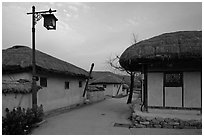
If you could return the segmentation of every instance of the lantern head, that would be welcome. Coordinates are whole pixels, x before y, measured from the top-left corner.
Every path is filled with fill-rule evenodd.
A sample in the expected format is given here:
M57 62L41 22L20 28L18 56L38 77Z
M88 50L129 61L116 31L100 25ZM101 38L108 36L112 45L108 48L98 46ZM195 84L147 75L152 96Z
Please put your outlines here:
M44 19L44 27L48 29L46 30L56 30L56 21L58 21L58 19L53 15L55 14L42 14L42 15Z

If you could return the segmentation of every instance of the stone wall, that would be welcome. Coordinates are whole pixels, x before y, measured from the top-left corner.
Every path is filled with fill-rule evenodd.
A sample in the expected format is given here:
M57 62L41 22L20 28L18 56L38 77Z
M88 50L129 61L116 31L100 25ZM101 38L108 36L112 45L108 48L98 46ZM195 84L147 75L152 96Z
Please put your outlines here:
M183 120L175 118L170 118L154 117L146 117L138 115L137 115L133 117L132 118L133 127L138 128L167 128L184 129L202 129L202 122L199 120Z

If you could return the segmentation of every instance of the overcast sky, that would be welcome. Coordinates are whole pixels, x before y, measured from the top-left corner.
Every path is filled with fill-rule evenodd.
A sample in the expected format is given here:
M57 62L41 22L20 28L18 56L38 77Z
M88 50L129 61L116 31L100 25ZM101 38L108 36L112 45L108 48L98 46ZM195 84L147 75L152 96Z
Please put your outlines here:
M72 3L68 2L60 3L10 3L12 2L7 3L3 2L2 5L2 48L5 49L15 45L22 45L31 46L31 15L27 15L26 13L31 12L31 8L34 4L36 11L47 10L50 8L58 10L55 15L58 19L57 26L57 30L48 31L43 26L43 19L39 20L36 26L36 49L75 65L89 71L92 62L95 63L94 70L110 70L110 68L106 62L108 59L117 55L121 55L123 51L131 45L133 41L133 33L135 34L137 41L140 41L163 33L186 30L202 30L202 3L143 3L136 2L132 3L118 3L114 2L110 3Z

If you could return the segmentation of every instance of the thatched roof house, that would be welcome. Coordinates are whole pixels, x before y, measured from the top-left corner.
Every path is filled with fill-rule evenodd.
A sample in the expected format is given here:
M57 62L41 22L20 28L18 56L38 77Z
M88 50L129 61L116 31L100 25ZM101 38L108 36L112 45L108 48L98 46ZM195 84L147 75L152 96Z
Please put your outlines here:
M95 85L103 87L105 89L104 94L110 96L115 96L122 93L122 86L124 82L124 81L116 76L112 75L106 75L108 76L104 76L97 79L91 82L90 85Z
M141 41L131 46L124 51L120 57L119 61L121 66L127 70L132 71L138 71L142 72L144 84L143 83L142 99L145 110L149 108L153 108L188 109L194 109L201 110L202 96L201 83L202 73L202 31L181 31L177 32L167 33L145 40Z
M83 98L82 96L86 80L88 77L88 72L83 69L76 66L67 62L61 60L42 52L36 49L36 78L37 76L36 84L42 87L37 93L37 104L40 105L42 104L45 112L52 111L52 110L69 106L78 104L83 102ZM32 94L21 94L24 93L30 93L32 88L31 87L31 82L33 77L32 72L32 49L28 47L24 46L15 46L10 48L2 50L2 79L3 91L4 95L2 98L3 102L2 108L11 108L15 107L19 105L25 108L31 107L32 103ZM19 82L19 79L26 79L30 81Z
M130 81L130 76L128 75L122 75L113 73L109 71L93 71L91 75L93 77L91 78L89 83L91 83L95 80L109 75L116 77L120 78L118 79L123 79L124 83L125 85L126 83L129 87L131 82ZM135 77L134 86L139 87L141 85L140 80L140 78L139 77Z
M13 47L3 50L2 51L2 69L3 73L20 72L24 71L28 71L32 70L32 49L28 47L24 46L13 46ZM44 71L52 73L56 73L60 74L73 76L86 77L88 76L88 72L74 65L56 58L40 51L36 50L36 65L37 71Z
M119 61L122 67L128 70L137 70L142 66L139 64L160 64L164 65L166 63L170 64L169 63L173 62L178 64L181 62L200 62L202 58L202 32L200 31L178 31L180 32L167 33L145 40L139 42L131 46L124 51L120 57Z

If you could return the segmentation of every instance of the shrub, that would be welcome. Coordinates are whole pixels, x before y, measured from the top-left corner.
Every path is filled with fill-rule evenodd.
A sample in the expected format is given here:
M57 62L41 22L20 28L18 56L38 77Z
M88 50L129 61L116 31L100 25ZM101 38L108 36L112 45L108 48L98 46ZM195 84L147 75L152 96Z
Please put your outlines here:
M33 109L28 108L27 110L23 108L23 110L21 107L15 108L11 111L10 112L8 108L6 108L6 116L4 117L2 117L2 134L5 135L25 135L30 133L35 124L43 120L43 109L42 104L41 106L36 108L36 111Z

